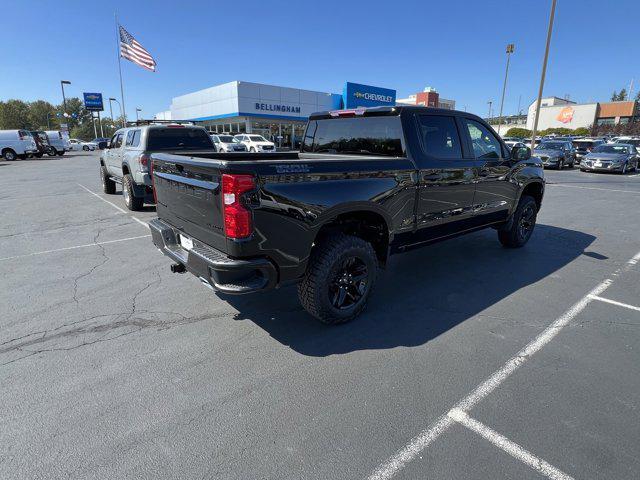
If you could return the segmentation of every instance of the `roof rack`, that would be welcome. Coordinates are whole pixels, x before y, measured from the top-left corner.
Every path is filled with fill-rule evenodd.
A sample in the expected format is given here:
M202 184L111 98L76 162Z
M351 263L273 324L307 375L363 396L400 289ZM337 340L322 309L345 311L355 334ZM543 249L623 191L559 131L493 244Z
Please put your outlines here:
M127 121L126 124L127 127L142 126L156 124L164 124L195 125L199 122L195 121L189 120L159 120L153 119L151 120L145 120Z

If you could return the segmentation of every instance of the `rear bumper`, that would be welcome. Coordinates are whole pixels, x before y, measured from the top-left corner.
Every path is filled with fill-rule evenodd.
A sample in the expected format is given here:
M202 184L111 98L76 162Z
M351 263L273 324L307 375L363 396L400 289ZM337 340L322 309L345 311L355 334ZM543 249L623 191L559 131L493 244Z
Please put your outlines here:
M193 248L189 250L182 247L178 240L179 231L160 219L154 219L149 222L153 241L157 248L174 261L182 265L191 273L197 277L204 283L218 291L229 294L244 294L267 290L276 286L277 280L277 271L272 262L265 258L238 259L229 257L226 254L194 240Z

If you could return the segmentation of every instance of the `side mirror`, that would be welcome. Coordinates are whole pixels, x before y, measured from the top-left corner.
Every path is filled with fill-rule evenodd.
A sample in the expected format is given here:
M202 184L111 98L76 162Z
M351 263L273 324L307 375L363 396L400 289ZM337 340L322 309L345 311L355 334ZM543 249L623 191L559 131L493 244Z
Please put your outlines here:
M524 147L514 146L511 151L511 159L515 161L519 161L526 160L531 158L531 149L528 147Z
M109 141L107 141L105 147L105 149L110 149L111 147L111 142Z

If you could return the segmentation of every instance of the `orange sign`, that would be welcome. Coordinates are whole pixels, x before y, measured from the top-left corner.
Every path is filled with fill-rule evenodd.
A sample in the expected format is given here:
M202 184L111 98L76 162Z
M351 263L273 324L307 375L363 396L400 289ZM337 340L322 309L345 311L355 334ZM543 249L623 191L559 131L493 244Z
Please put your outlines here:
M574 109L571 107L567 106L562 109L561 110L557 116L556 119L561 122L566 124L571 122L573 118L574 113Z

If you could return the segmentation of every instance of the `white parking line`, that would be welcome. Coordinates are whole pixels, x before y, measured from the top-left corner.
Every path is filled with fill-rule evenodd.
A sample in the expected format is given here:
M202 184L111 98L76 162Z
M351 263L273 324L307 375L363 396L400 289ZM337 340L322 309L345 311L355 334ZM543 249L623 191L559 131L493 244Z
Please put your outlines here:
M457 409L453 409L446 415L457 422L478 434L510 455L526 464L541 474L551 479L558 480L574 480L570 476L529 452L517 444L475 419L471 417L464 411Z
M618 306L637 311L640 311L640 307L634 306L632 305L619 302L606 298L605 298L598 296L594 295L593 294L592 299Z
M596 190L610 192L628 193L635 194L640 194L640 189L639 191L631 190L611 189L594 187L589 187L574 185L558 183L548 183L545 185L550 186L561 187L576 188L581 189Z
M111 202L105 199L101 196L81 184L76 184L92 195L106 203L112 206L122 213L128 214L128 212ZM148 224L140 219L132 215L128 216L143 226L148 228Z
M99 199L115 208L122 213L127 213L125 210L111 202L103 198L99 195L86 187L78 183L78 187L79 186L92 195Z
M86 244L67 247L62 248L43 251L35 252L27 254L13 256L0 258L0 261L10 260L15 259L46 254L51 253L90 247L103 245L121 242L150 237L152 235L149 234L145 235L113 240Z
M453 408L463 412L467 412L493 391L532 356L548 343L574 318L585 309L587 305L607 289L613 282L612 278L629 269L640 260L640 251L623 266L619 268L607 279L599 284L579 300L551 324L532 341L511 358L499 369L478 386L468 395L459 401ZM449 416L445 413L434 422L407 443L408 444L375 469L367 479L372 480L384 480L392 478L396 473L417 456L425 448L449 428L452 423Z

